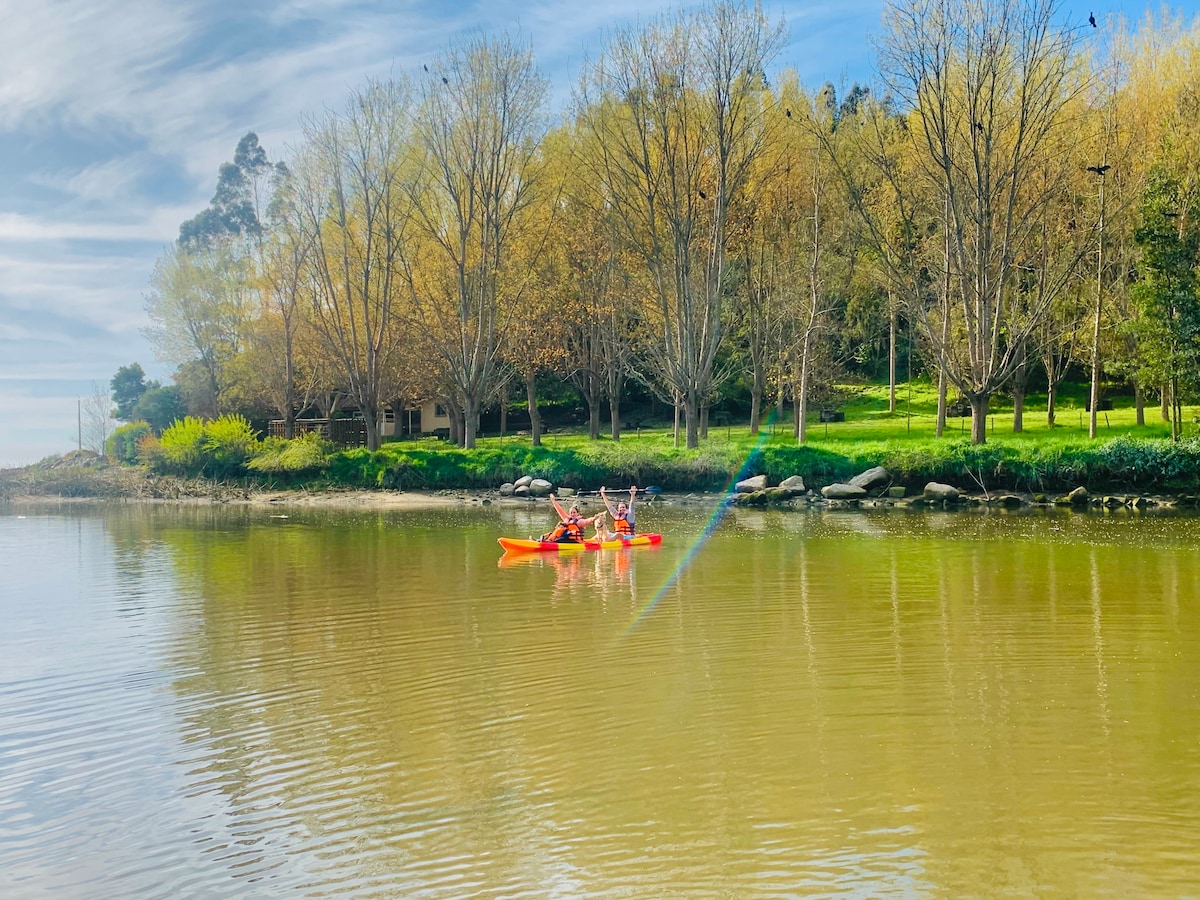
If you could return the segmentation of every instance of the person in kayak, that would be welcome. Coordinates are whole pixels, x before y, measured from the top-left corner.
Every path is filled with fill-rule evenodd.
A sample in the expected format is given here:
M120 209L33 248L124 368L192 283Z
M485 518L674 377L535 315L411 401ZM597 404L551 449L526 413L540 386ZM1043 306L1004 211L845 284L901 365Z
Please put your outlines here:
M582 543L585 539L585 528L589 525L593 525L597 519L602 513L595 516L583 518L577 505L573 504L565 511L553 494L549 494L549 498L555 510L560 517L560 521L552 531L540 537L542 541L561 543Z
M637 491L636 485L629 488L629 498L628 503L621 501L614 508L607 496L605 487L600 487L600 495L609 513L613 517L614 530L618 535L625 539L633 537L635 533L635 520L634 503Z

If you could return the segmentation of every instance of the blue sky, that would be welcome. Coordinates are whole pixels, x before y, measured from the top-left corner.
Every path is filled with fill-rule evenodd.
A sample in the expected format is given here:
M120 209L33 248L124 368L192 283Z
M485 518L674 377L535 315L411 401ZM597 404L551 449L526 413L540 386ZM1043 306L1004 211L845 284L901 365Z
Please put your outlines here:
M146 322L144 299L154 261L177 234L179 224L209 203L220 163L230 159L239 136L253 129L272 158L286 158L297 141L303 116L342 106L350 91L368 77L416 68L464 29L508 30L531 42L540 68L552 81L557 103L565 103L583 57L599 52L606 30L681 5L650 0L486 2L389 0L46 0L26 4L8 0L0 12L0 466L24 464L75 446L77 400L108 381L119 366L139 361L151 376L166 381L171 368L158 362L141 332ZM872 34L878 30L883 0L772 0L763 8L786 21L791 37L777 67L795 69L806 86L870 79ZM1139 18L1148 4L1083 2L1076 17L1119 12ZM1200 0L1167 5L1193 16Z

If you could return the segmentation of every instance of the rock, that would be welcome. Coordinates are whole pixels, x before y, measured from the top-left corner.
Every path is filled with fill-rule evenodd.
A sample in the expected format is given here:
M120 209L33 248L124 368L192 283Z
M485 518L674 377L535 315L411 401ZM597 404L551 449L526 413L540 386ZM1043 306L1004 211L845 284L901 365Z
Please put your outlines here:
M886 496L893 499L901 499L905 497L907 493L906 487L902 486L892 486L887 489Z
M849 483L851 486L860 487L868 491L874 487L885 484L891 480L890 473L883 467L876 466L850 479Z
M756 475L736 483L735 488L735 493L750 493L764 490L767 485L767 479L765 475Z
M923 495L927 500L936 501L956 500L960 497L961 493L958 489L952 486L934 482L930 482L924 487Z
M801 495L805 493L807 489L801 476L797 475L792 475L782 481L778 487L778 490L787 492L790 496Z
M554 485L548 480L538 478L532 480L528 486L530 495L537 497L544 497L549 495L554 489Z
M567 487L560 487L558 490L558 496L565 498L573 497L576 493L575 489Z
M991 504L1005 508L1017 508L1023 506L1023 501L1019 496L1011 494L1004 494L992 498Z
M1074 506L1083 506L1088 504L1090 499L1088 492L1085 488L1081 486L1071 491L1065 496L1068 503Z
M525 475L517 479L517 480L514 484L516 488L527 487L533 480L533 476Z
M528 497L530 494L530 489L528 485L521 485L514 488L514 496L521 497Z
M840 483L835 483L822 488L821 493L823 497L829 500L847 500L858 499L866 496L867 491L863 488L855 485Z
M500 486L499 493L502 496L513 496L515 489L515 485L509 481Z

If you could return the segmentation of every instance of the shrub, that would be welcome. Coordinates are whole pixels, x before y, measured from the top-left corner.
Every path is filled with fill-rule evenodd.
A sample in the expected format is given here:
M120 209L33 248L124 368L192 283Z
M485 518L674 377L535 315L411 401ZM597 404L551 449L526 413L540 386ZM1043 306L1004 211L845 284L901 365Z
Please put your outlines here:
M246 469L265 474L286 475L312 474L327 468L329 460L329 445L314 432L289 440L271 439L261 445L259 451L246 465Z
M156 448L147 447L149 451L147 460L157 471L189 477L205 476L223 478L239 474L244 470L246 462L258 447L258 441L250 423L241 415L229 415L207 423L190 416L175 422L163 431Z
M120 426L113 433L106 442L106 452L109 457L123 464L136 464L139 459L138 445L141 437L153 434L150 425L143 421L139 421Z
M240 415L226 415L205 424L203 448L205 458L203 465L203 472L211 477L220 478L241 473L247 461L257 448L259 443L253 428L247 419Z
M166 473L182 475L197 475L202 471L204 461L205 427L202 420L189 416L175 421L162 432L151 464L158 470Z

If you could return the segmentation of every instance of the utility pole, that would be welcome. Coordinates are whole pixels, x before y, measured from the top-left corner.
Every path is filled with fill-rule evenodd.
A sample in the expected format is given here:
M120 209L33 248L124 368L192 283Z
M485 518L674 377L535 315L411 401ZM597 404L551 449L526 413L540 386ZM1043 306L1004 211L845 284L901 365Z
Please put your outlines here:
M77 397L77 446L79 451L82 452L82 422L81 399Z
M1100 345L1103 295L1102 290L1104 259L1105 201L1105 176L1110 167L1106 164L1087 167L1099 176L1099 208L1097 266L1091 371L1089 433L1089 439L1097 438L1097 410L1099 403L1100 359Z

